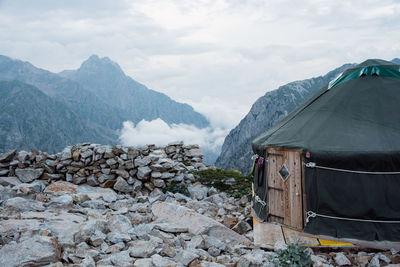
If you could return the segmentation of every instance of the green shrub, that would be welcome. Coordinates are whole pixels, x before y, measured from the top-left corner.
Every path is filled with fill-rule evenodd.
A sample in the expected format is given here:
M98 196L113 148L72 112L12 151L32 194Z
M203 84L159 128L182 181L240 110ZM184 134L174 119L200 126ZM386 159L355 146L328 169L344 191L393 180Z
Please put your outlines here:
M252 175L243 175L240 171L233 169L223 170L218 168L214 170L211 169L194 172L195 180L205 185L214 187L220 191L225 192L237 198L242 196L251 194L251 189Z
M190 197L190 193L188 190L186 185L176 181L172 181L167 184L167 185L163 190L164 193L168 192L166 191L173 193L180 193L182 194Z
M310 253L306 247L301 244L293 244L293 243L288 245L287 249L278 250L277 253L277 257L273 259L273 261L277 266L284 267L304 267L313 266L313 260L312 262Z

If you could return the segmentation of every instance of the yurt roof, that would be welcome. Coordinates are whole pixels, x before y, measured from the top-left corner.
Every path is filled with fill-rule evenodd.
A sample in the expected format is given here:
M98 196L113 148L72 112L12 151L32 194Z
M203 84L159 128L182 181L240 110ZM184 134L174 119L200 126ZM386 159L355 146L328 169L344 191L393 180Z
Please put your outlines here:
M370 59L346 71L328 85L319 90L314 96L291 113L266 132L254 140L252 144L254 152L263 155L266 147L271 146L294 148L301 148L314 152L377 153L385 153L400 152L400 66L384 60Z

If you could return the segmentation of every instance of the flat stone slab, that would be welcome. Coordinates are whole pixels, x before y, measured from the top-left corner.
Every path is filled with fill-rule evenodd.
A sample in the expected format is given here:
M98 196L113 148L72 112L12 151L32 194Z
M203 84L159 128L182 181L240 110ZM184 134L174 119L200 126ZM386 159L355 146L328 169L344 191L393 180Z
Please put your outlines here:
M173 225L168 223L159 223L154 226L154 228L160 230L164 232L171 233L181 233L188 232L188 228L186 227L181 227L177 225Z
M228 228L222 224L208 217L198 213L191 209L181 206L170 203L162 202L157 202L152 205L152 211L156 218L162 221L166 221L170 223L175 224L181 227L187 227L189 232L195 235L202 234L207 234L211 230L215 233L215 237L221 240L228 242L238 243L248 245L251 243L250 240Z
M64 211L50 218L46 218L47 221L45 222L44 227L51 230L53 236L57 237L60 246L69 246L74 245L74 234L78 232L82 227L85 223L85 217L80 215L68 213Z
M0 184L4 186L9 186L7 185L15 186L21 184L21 181L16 177L0 177Z
M86 216L75 214L69 213L63 210L61 211L56 211L33 212L27 212L21 213L21 220L7 220L0 223L0 231L2 230L2 226L4 223L4 227L12 227L12 223L22 225L19 227L27 227L24 225L29 225L30 222L38 228L39 228L38 222L37 220L41 221L40 225L40 229L47 229L51 230L53 236L57 238L60 246L70 245L74 245L74 234L79 231L84 224L86 220ZM14 221L14 222L7 223L8 221Z
M16 153L16 150L10 150L12 151L8 151L4 153L0 154L0 162L8 162L12 160Z
M0 232L3 233L8 233L13 232L17 233L26 230L37 230L41 229L42 225L42 224L39 220L31 219L21 219L23 220L15 219L11 219L7 220L4 220L0 221Z
M55 238L44 236L36 236L25 240L19 243L11 242L0 249L0 266L14 267L19 266L42 266L50 264L58 261L60 257L60 252Z
M284 234L286 241L287 244L294 243L301 243L307 245L315 246L319 246L320 244L317 238L310 237L308 236L304 236L304 234L300 231L299 231L282 226L282 230Z
M43 174L44 170L45 169L40 168L36 169L32 168L21 169L17 168L15 171L16 176L23 182L26 183L30 182L37 179Z
M91 200L102 199L107 202L112 202L117 200L117 195L118 195L113 189L109 188L94 187L86 185L82 185L78 187L78 194L84 194L88 196Z
M285 239L280 225L271 223L267 223L259 222L255 220L253 220L253 227L254 245L258 246L265 245L274 245L278 243L281 244L285 244Z
M48 185L44 191L46 193L51 193L55 195L62 195L67 194L76 193L77 191L78 186L75 185L71 183L64 181L57 181Z
M45 209L43 202L27 199L20 197L14 197L16 198L11 198L5 201L3 205L4 207L8 209L22 212L27 211L44 211Z

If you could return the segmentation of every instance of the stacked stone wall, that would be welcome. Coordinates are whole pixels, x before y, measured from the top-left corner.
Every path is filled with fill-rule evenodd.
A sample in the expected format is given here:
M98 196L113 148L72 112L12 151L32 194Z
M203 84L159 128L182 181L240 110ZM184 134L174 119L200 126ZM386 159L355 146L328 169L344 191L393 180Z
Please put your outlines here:
M21 182L28 183L39 180L46 185L55 181L62 180L76 184L87 184L91 186L99 186L105 188L112 188L119 192L137 195L159 194L170 180L189 184L195 177L189 172L206 169L210 167L202 162L203 154L198 145L185 145L181 142L176 142L163 147L158 147L154 145L149 145L141 147L130 147L119 145L111 146L85 143L67 147L60 153L54 154L38 151L9 151L0 155L0 175L2 184Z

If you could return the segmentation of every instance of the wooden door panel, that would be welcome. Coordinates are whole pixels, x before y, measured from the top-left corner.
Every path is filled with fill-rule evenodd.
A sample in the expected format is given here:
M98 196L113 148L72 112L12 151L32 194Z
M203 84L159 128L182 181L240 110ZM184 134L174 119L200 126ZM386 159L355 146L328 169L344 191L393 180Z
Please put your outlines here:
M297 150L287 150L271 148L267 148L267 172L268 200L270 221L280 222L286 225L300 229L304 228L303 227L302 192L302 183L301 152ZM279 171L284 164L290 173L286 180L284 181L279 173Z
M285 215L284 210L285 212L284 205L284 196L283 191L278 190L270 188L269 191L269 199L273 200L275 200L270 202L271 204L269 207L269 213L274 216L277 217L279 217L283 219Z
M291 173L291 176L289 177L287 185L285 187L285 200L289 201L286 206L285 213L285 224L289 225L296 228L301 229L303 228L303 216L302 205L301 174L302 176L301 167L301 153L297 151L287 151L285 155L287 166Z
M283 206L284 202L283 187L284 185L282 179L277 175L278 171L278 166L281 166L283 158L283 154L281 154L276 150L270 147L267 152L268 152L267 161L267 173L268 199L269 207L269 214L271 218L271 221L278 222L283 222L284 218L284 210L285 210Z

